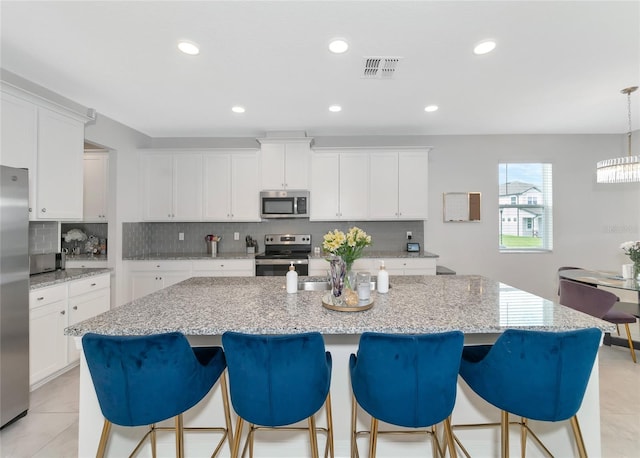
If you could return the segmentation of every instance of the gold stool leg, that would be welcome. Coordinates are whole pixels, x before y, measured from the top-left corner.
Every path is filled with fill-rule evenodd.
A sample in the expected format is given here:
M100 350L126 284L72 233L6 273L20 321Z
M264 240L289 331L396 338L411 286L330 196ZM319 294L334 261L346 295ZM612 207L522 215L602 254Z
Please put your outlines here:
M103 458L105 454L106 447L111 427L111 423L105 417L103 427L96 456L98 458Z
M377 441L378 431L378 420L372 416L371 420L370 443L369 458L375 458L376 454Z
M238 416L236 428L234 444L231 453L231 457L234 458L238 458L240 443L241 435L244 422L242 418Z
M184 458L184 446L183 423L183 418L181 413L175 417L176 449L176 457L180 458Z
M521 418L521 458L525 458L526 454L526 450L527 432L528 432L527 425L528 420L526 418L522 417Z
M233 437L233 428L231 420L230 412L230 408L228 396L228 387L226 379L226 370L221 373L220 379L224 412L227 431L227 437L230 449L230 453L233 453L233 446L234 442Z
M334 442L333 431L332 412L331 397L329 393L325 402L325 406L327 418L327 437L329 448L329 452L330 458L334 458ZM326 458L326 451L325 453L325 458Z
M636 358L635 351L633 346L633 342L631 336L629 325L628 323L625 323L625 327L629 345L630 350L633 362L636 363Z
M358 458L357 444L356 439L357 439L356 435L357 413L357 402L355 397L352 392L352 398L351 421L351 458Z
M587 454L577 417L575 414L570 420L573 431L578 449L578 453L580 458L587 458Z
M151 446L152 458L156 458L157 454L156 439L156 429L155 424L153 424L149 427L151 428L150 437Z
M250 425L249 432L249 446L250 458L253 458L254 444L254 436L256 428L255 429L255 424L251 423ZM243 457L244 455L244 448L243 450Z
M509 431L508 412L504 411L501 411L501 458L509 458Z
M315 424L315 418L312 414L308 419L309 430L312 458L318 458L318 453L317 436Z
M457 453L455 445L451 423L451 415L444 420L444 426L446 438L446 443L450 451L449 454L451 458L457 458Z

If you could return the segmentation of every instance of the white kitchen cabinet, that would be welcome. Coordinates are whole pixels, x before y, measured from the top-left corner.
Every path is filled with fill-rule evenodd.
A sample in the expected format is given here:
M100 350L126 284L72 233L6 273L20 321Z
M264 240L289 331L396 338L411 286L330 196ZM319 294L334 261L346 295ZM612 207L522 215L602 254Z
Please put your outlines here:
M281 189L302 190L309 189L309 174L311 153L310 146L311 138L290 139L272 138L257 139L261 142L260 160L261 180L261 190L277 190Z
M105 258L93 260L88 258L82 259L72 259L72 261L68 257L65 264L67 269L82 268L108 268L108 262Z
M110 273L73 281L68 283L68 322L67 327L96 316L109 310L110 306ZM67 364L72 364L79 360L80 351L77 348L73 338L68 338L67 347Z
M382 258L364 257L356 260L352 267L352 271L368 271L375 277L378 273L381 259L385 262L385 268L390 275L436 275L436 258ZM309 275L326 277L329 269L329 263L325 260L321 258L312 258L309 262Z
M210 260L194 260L192 263L192 276L197 277L205 277L232 276L250 277L255 276L255 267L253 259L212 259Z
M151 221L197 221L202 219L202 154L198 152L142 152L141 157L142 185L142 197L143 219Z
M12 167L29 169L29 205L30 219L35 219L35 215L36 179L35 171L37 152L37 107L33 103L6 93L2 92L1 96L0 117L1 125L0 146L0 164Z
M130 289L131 293L131 300L134 300L179 282L187 279L191 277L191 261L126 261L127 269L131 285Z
M63 220L68 219L82 219L83 209L83 162L84 140L84 123L77 120L40 106L38 112L38 147L36 173L37 177L36 200L36 211L39 219Z
M84 173L83 204L83 220L89 222L107 222L108 198L108 153L104 153L85 153L83 157Z
M83 191L83 170L82 159L84 140L84 123L86 119L79 115L52 106L43 100L37 99L16 89L3 87L1 111L2 109L2 154L0 161L5 166L29 168L30 194L30 220L55 220L82 219Z
M211 221L259 221L259 191L258 160L256 151L231 151L229 152L213 152L204 154L204 220Z
M40 288L30 291L29 299L30 317L30 383L32 387L45 381L78 361L79 353L76 349L74 338L65 336L63 332L65 328L76 323L93 317L108 310L110 306L110 273L105 273L48 287Z
M407 152L382 151L370 153L369 198L370 211L369 220L393 220L397 219L408 220L426 219L428 211L428 156L426 151Z
M349 152L345 153L315 153L312 160L311 187L310 220L366 220L368 216L369 157L366 153L356 152Z
M63 284L30 291L29 299L30 317L29 355L30 373L30 386L65 367L67 363L67 338L64 334L64 330L67 325L67 285Z

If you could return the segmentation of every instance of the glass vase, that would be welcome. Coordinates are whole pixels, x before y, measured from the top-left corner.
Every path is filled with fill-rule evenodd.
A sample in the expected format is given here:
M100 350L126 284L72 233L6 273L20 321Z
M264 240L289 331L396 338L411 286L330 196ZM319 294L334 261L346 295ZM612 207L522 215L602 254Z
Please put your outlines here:
M344 303L344 298L343 291L345 284L345 278L347 269L347 265L342 257L334 256L328 259L330 266L330 277L332 292L332 297L334 305L340 305Z

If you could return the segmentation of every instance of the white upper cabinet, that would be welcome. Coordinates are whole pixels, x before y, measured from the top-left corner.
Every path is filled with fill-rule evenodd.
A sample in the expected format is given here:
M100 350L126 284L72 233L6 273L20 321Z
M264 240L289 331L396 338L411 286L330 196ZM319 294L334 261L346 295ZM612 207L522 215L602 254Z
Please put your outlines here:
M142 183L142 197L143 219L153 221L196 221L202 219L202 153L196 152L142 152L141 157Z
M54 105L13 88L3 88L2 97L2 150L0 163L8 166L28 168L30 177L30 219L57 220L82 219L83 195L83 166L84 124L87 118Z
M310 210L310 220L368 220L369 155L365 153L357 152L323 152L314 154L312 160Z
M369 188L370 220L391 220L396 219L411 220L426 219L428 212L428 155L427 151L396 152L392 151L376 151L370 153L370 183Z
M310 146L311 138L290 139L278 138L263 138L259 140L261 144L260 157L261 183L261 190L277 190L281 189L302 190L309 189L309 170L311 154Z
M204 154L204 220L211 221L259 221L259 180L257 151L230 151L228 152L213 152Z
M85 153L83 159L84 166L83 217L84 221L95 222L107 222L108 198L108 153L104 152L96 152L94 153Z

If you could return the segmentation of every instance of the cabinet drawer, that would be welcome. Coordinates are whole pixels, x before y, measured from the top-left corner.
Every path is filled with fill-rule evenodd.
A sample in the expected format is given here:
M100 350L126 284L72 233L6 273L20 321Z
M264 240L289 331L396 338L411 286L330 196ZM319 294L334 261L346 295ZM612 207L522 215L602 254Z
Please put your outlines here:
M247 259L246 260L240 259L220 259L218 260L205 260L193 261L193 270L195 275L200 271L228 271L233 270L235 271L240 270L249 272L253 272L254 267L253 260Z
M87 293L92 291L96 291L110 286L110 278L108 273L103 275L99 275L79 280L73 281L69 283L69 296L72 297Z
M160 272L169 271L191 271L191 261L132 261L128 263L129 267L129 271L147 271L145 272L154 271Z
M385 258L384 260L386 268L395 269L429 269L433 268L435 271L435 258Z
M29 297L29 305L30 309L53 303L58 301L67 299L67 287L66 283L61 285L38 289L30 292Z

